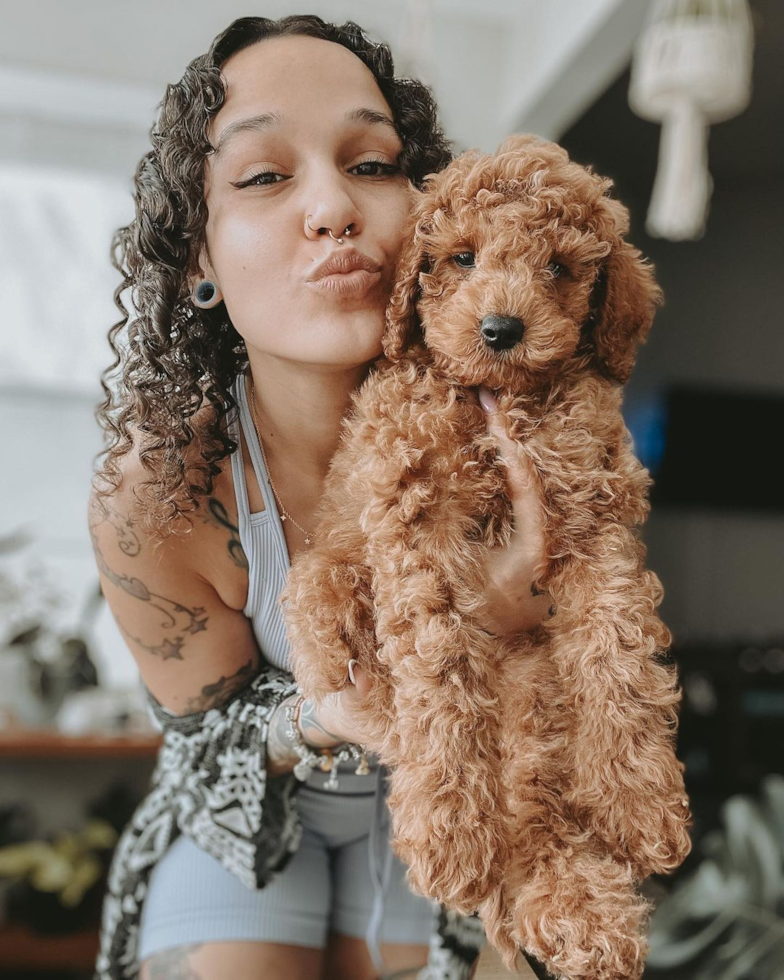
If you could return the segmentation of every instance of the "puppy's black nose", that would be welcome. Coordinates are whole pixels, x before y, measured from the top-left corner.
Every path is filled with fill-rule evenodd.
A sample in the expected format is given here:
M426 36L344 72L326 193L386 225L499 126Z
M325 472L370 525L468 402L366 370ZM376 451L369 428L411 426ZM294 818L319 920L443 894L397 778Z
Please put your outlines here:
M496 351L506 350L514 346L522 339L525 328L523 322L518 318L491 314L484 317L481 323L481 333L485 343L491 348Z

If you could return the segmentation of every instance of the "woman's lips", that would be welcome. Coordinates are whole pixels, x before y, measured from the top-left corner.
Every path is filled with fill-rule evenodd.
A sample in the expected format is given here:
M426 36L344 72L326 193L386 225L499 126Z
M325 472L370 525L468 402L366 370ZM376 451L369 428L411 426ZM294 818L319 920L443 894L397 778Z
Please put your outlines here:
M359 293L365 291L377 283L381 275L380 271L372 272L362 269L355 269L349 272L332 273L315 280L309 280L309 285L323 291L337 293Z

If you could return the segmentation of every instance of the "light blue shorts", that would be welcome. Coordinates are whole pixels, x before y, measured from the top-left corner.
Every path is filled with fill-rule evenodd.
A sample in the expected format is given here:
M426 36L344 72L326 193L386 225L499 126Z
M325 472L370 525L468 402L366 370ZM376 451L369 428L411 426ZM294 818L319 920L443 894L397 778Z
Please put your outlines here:
M152 872L140 925L140 962L164 949L184 945L231 941L270 942L324 948L329 930L366 940L375 963L379 967L378 948L382 943L428 945L435 918L437 904L414 894L405 881L406 868L389 845L389 815L377 768L371 776L356 776L346 764L339 771L340 783L338 791L324 789L326 774L313 772L296 794L303 829L300 845L284 869L262 890L252 890L184 835L177 838Z

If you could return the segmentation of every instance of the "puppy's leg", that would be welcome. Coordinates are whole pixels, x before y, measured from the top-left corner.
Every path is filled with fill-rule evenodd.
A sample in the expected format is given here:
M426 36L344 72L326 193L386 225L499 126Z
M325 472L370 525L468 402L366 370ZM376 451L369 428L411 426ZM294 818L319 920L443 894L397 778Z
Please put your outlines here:
M552 975L577 980L637 980L642 974L648 947L646 935L651 906L636 890L630 867L590 849L590 842L568 843L552 835L540 840L542 847L533 866L525 859L524 873L519 875L513 865L503 888L503 900L494 905L492 899L479 910L489 939L501 952L509 967L519 947L543 962ZM528 846L537 847L532 839Z
M390 797L395 846L410 869L409 880L418 891L464 913L472 913L487 894L497 886L506 864L508 843L501 780L498 692L494 668L498 641L463 617L456 596L475 559L465 541L450 538L443 524L438 533L439 554L428 557L423 539L428 536L423 519L417 526L420 541L411 541L404 526L391 530L389 543L374 539L377 550L374 582L378 611L379 656L393 676L399 750L392 779ZM384 527L390 529L395 515L391 510ZM462 564L462 577L452 564Z
M669 643L669 633L655 611L662 595L657 576L643 568L644 549L627 527L610 524L589 546L578 564L566 565L549 584L559 611L551 623L553 655L574 720L573 736L567 750L571 786L565 797L577 820L604 840L618 858L630 861L638 878L670 871L681 863L691 848L688 827L691 817L683 781L683 765L676 759L674 743L680 694L675 669L660 660Z
M292 567L283 597L292 668L299 684L307 695L317 699L346 687L349 682L348 661L356 658L372 680L371 692L364 704L362 718L378 749L385 755L390 744L394 742L394 708L389 670L378 660L370 568L353 560L356 554L329 548L321 544Z
M541 636L532 634L518 643L518 651L506 658L501 669L504 729L504 768L508 800L510 855L501 888L479 909L489 940L502 952L509 966L519 946L544 962L553 976L608 980L624 980L640 976L645 954L646 903L636 894L631 870L627 864L613 861L591 832L576 826L563 797L569 780L565 752L573 737L571 719L564 707L550 652Z
M375 649L375 638L369 568L359 565L352 554L317 546L293 564L283 596L286 624L291 647L291 658L294 671L300 684L315 698L344 687L348 679L347 670L348 661Z

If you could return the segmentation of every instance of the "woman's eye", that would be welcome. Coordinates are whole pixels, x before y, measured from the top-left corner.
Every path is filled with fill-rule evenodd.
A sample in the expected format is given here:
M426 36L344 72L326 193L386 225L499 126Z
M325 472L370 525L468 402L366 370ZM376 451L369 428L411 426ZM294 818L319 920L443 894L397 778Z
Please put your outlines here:
M453 256L453 259L457 265L463 268L470 268L475 266L475 254L471 252L462 252Z
M388 174L397 173L400 169L396 166L388 164L380 160L369 160L356 165L352 170L358 169L361 167L380 167L383 174ZM366 173L359 176L379 176L379 174L374 174Z
M239 188L243 188L250 185L265 186L270 186L274 183L278 183L280 181L265 181L262 179L268 176L273 177L282 177L284 176L273 171L264 171L252 175L244 181L236 182L232 182L233 186Z
M559 278L567 274L567 268L564 264L557 261L552 261L548 264L547 269L551 274L553 278Z
M234 187L241 188L252 185L257 186L271 186L287 179L287 177L274 171L263 171L252 175L244 181L232 182ZM369 160L361 163L350 169L355 171L362 167L369 168L381 168L381 173L360 173L359 176L373 177L393 174L400 172L397 166L388 164L380 160ZM281 180L266 180L267 177L274 178L281 178Z

